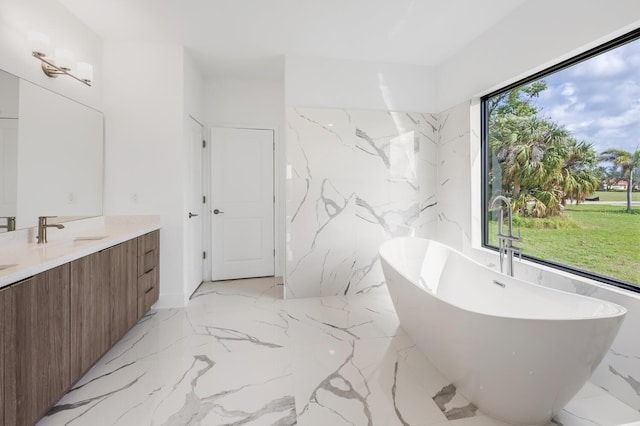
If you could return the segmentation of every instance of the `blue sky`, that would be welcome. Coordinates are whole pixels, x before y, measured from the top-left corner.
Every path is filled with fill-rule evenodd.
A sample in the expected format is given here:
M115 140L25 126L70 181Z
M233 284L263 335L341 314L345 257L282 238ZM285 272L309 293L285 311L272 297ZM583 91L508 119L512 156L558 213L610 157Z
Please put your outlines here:
M597 152L610 148L622 149L631 152L635 151L640 142L640 39L632 42L544 78L549 88L542 93L536 103L541 110L542 115L566 127L578 140L592 143Z

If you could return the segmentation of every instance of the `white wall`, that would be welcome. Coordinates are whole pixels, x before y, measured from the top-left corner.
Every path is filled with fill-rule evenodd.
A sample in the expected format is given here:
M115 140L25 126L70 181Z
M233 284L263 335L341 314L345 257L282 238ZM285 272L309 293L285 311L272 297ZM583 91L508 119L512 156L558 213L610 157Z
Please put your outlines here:
M107 42L104 47L105 85L104 107L106 120L105 165L105 214L161 214L160 300L158 306L181 306L184 302L183 278L184 274L183 249L184 229L183 225L185 164L184 157L184 49L180 45L153 43L125 43ZM158 69L158 62L148 58L162 58L162 67Z
M387 64L333 59L287 56L285 62L285 100L287 106L295 106L402 111L436 111L437 103L435 80L435 69L427 67L397 64Z
M19 80L13 75L0 71L0 93L2 94L0 97L0 118L18 118L19 96Z
M292 169L287 186L288 216L286 289L288 297L320 296L374 291L382 282L375 246L392 235L417 235L434 237L436 232L435 216L436 194L436 147L437 118L429 113L437 108L435 69L421 66L377 63L334 59L287 56L285 62L285 103L287 107L287 166ZM409 132L414 132L416 152L410 151L410 158L416 158L414 182L389 182L390 166L379 158L391 155L391 140L401 140ZM327 217L322 206L333 203L343 207L343 214ZM396 230L395 218L401 217L408 222ZM363 130L368 136L362 137Z
M102 109L103 79L102 50L102 40L56 0L1 0L0 8L0 68L10 73L97 109ZM32 57L30 47L27 42L27 34L31 30L49 35L51 47L62 47L70 49L74 54L76 60L91 63L94 69L94 82L92 87L88 87L68 77L49 78L42 72L39 61Z
M285 288L287 298L329 296L370 293L384 286L384 279L379 262L378 248L382 242L391 238L410 235L431 238L436 237L436 220L437 118L432 114L380 111L289 107L287 111L287 163L288 173L287 190L287 258Z
M208 78L205 84L205 119L208 125L273 125L282 126L284 119L284 89L282 81L272 80L222 79Z
M285 211L284 186L285 178L284 139L284 85L282 81L271 80L231 79L210 78L205 81L205 123L209 129L214 126L231 127L240 127L244 126L274 129L276 141L275 172L276 219L275 232L276 256L275 274L280 277L283 273L283 268L285 237L285 223L284 219ZM208 132L205 139L211 139Z
M472 97L484 94L545 68L638 27L640 23L640 2L636 0L601 1L597 0L539 0L526 2L506 18L438 67L437 74L438 96L438 108L433 110L444 111Z

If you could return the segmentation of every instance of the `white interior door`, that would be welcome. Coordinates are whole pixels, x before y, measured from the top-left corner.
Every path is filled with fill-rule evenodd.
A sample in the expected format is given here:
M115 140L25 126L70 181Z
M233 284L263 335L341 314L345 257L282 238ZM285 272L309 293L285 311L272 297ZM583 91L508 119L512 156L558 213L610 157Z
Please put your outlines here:
M212 240L212 279L217 280L269 276L274 276L274 185L273 170L274 130L227 128L213 128L211 142L212 167L211 198Z
M188 144L189 144L188 170L190 171L190 178L187 191L187 212L185 212L187 219L185 261L185 294L191 295L203 280L203 222L204 218L203 209L203 169L202 165L204 148L203 143L203 126L194 119L190 119Z

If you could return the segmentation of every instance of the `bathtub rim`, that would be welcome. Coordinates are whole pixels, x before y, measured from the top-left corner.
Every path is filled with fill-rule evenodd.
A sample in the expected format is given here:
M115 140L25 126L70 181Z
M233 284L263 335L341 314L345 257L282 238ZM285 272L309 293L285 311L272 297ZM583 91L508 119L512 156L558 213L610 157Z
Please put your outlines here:
M487 266L451 247L436 240L426 238L418 237L403 236L390 239L381 244L378 251L379 257L390 265L393 265L383 254L383 249L388 246L393 242L397 242L403 240L419 240L437 244L461 256L476 265L503 276L508 279L517 281L520 284L533 286L547 292L585 299L592 303L593 299L609 305L616 311L609 314L594 316L581 316L549 318L539 318L533 317L492 314L462 307L446 300L434 293L426 290L400 270L393 267L394 271L399 274L406 280L419 289L427 294L432 295L440 301L455 308L471 312L478 315L496 318L507 318L513 320L538 321L576 321L593 320L609 318L625 317L629 310L620 304L596 297L584 295L550 287L545 286L534 282L526 281L520 278L515 277L511 277ZM388 285L385 276L385 283Z

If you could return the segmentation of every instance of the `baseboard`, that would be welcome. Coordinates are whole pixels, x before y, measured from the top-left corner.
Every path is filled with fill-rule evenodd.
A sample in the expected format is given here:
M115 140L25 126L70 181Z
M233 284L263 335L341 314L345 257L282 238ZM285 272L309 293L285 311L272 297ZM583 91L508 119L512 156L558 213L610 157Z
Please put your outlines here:
M163 309L176 308L180 308L185 307L184 294L180 293L175 293L173 294L160 294L159 299L153 306L154 309Z

